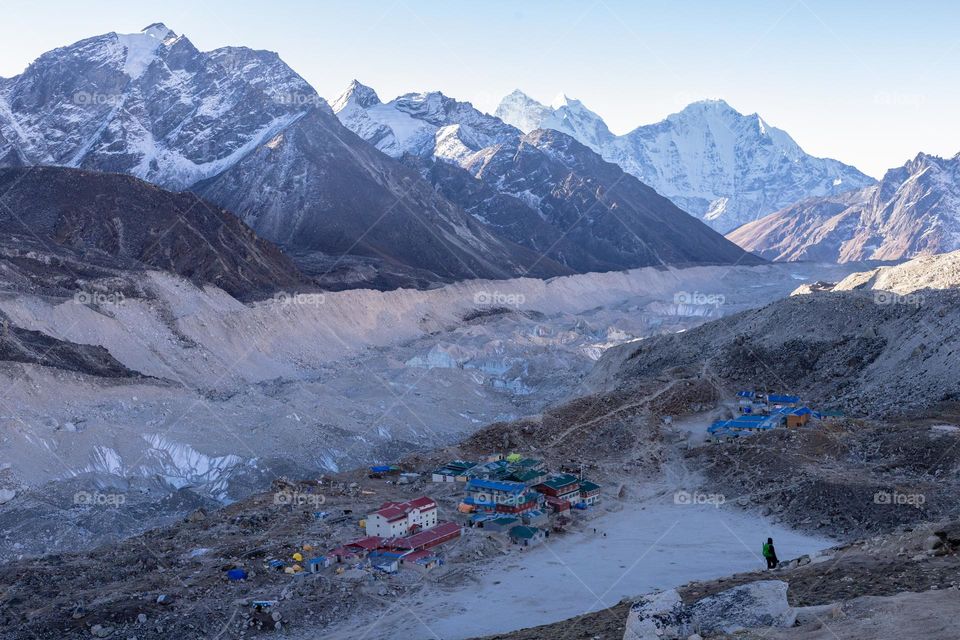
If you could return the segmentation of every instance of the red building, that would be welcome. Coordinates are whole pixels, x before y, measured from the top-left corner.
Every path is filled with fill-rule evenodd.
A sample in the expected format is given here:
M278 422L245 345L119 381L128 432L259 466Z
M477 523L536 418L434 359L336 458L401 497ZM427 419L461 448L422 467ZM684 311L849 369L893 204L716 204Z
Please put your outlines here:
M533 487L534 490L547 496L571 502L579 502L580 482L578 477L570 474L560 474Z
M461 536L461 527L458 523L444 522L432 528L409 536L384 540L380 546L384 548L402 551L419 551L431 548Z
M528 493L523 496L524 502L515 505L498 503L495 508L495 512L514 515L526 513L539 508L540 502L536 493Z
M347 549L355 552L359 555L364 556L370 552L380 547L383 540L383 538L376 536L368 536L347 543L343 546Z
M553 512L558 514L567 513L570 511L572 505L570 501L548 496L546 499L546 504Z

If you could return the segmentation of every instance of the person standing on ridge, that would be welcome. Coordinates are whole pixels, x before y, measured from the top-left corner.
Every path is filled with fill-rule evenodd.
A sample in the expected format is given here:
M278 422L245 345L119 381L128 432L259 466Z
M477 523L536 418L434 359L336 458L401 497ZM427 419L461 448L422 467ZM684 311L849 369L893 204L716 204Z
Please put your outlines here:
M763 544L762 553L767 562L767 569L775 569L778 564L778 560L772 538L768 538L767 542Z

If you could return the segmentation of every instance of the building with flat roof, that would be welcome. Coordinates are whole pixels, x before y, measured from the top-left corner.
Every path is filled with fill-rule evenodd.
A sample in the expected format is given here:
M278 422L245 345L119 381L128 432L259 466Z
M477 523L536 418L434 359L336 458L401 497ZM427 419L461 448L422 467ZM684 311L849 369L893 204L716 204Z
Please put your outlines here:
M443 522L432 528L407 536L384 540L380 548L403 552L413 552L431 548L459 537L462 532L462 528L459 524L451 522Z
M599 501L600 497L600 486L597 484L587 480L580 480L580 504L592 505Z
M556 475L533 487L534 490L547 496L560 500L575 503L579 502L580 482L579 478L574 475L565 473Z
M431 478L433 482L466 482L468 478L467 474L468 470L476 466L478 463L462 460L453 460L437 470L433 471Z
M512 543L524 546L533 546L543 542L546 538L546 531L540 528L526 525L519 525L511 528L509 532L509 536Z

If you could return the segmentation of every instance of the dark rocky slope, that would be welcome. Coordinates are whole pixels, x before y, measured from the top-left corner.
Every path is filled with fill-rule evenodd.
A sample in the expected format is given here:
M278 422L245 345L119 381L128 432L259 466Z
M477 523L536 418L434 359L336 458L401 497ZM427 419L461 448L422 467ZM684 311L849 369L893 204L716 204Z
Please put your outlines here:
M0 244L3 260L3 272L9 286L47 284L46 290L87 291L89 281L145 269L158 269L182 276L199 285L214 284L242 301L263 298L281 290L311 288L311 283L277 247L263 240L233 214L190 193L173 193L129 176L52 167L0 169Z

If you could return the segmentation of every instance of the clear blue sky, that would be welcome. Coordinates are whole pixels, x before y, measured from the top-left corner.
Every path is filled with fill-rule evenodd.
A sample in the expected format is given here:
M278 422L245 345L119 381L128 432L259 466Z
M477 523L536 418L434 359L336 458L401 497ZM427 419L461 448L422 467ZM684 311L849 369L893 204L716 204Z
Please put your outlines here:
M326 97L334 98L353 77L373 86L384 100L405 92L438 89L492 112L501 96L518 87L545 103L562 91L601 114L616 133L659 120L694 99L722 97L743 113L759 112L769 123L787 130L809 152L846 161L875 176L922 151L951 156L960 151L960 1L687 0L639 1L599 0L564 1L356 0L345 2L274 0L268 2L204 0L124 1L5 0L1 31L0 76L14 76L42 52L101 32L134 32L153 22L163 22L205 50L231 44L274 50Z

